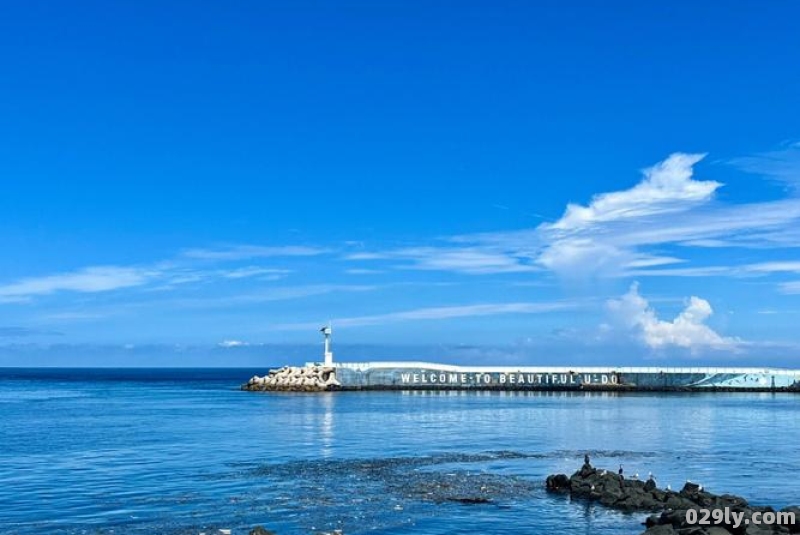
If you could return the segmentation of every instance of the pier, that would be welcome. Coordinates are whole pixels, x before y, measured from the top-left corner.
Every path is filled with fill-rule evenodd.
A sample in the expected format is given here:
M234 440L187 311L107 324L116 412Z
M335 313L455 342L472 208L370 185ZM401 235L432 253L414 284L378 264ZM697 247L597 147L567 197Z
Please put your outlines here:
M498 390L521 391L549 390L554 391L722 391L779 392L800 392L800 370L763 367L647 367L604 366L584 367L554 366L464 366L414 361L334 362L331 347L332 328L329 324L321 329L324 339L323 363L307 363L304 367L273 369L264 377L254 377L242 388L246 390L265 391L395 390Z

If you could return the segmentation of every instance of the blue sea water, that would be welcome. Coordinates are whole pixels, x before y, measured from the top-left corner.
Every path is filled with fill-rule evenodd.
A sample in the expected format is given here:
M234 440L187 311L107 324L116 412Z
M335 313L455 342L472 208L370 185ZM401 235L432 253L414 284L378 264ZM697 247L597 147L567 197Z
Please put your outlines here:
M306 394L257 394L238 391L238 385L260 370L114 370L0 369L0 533L196 534L226 528L240 534L259 524L286 535L342 529L345 534L545 533L640 534L643 514L628 515L545 493L542 481L550 473L575 471L588 450L595 465L615 469L622 463L628 475L654 473L660 486L680 487L687 478L701 482L711 492L733 492L757 503L781 507L800 502L800 396L785 394L679 394L392 392ZM492 496L492 503L468 505L444 498L483 495Z

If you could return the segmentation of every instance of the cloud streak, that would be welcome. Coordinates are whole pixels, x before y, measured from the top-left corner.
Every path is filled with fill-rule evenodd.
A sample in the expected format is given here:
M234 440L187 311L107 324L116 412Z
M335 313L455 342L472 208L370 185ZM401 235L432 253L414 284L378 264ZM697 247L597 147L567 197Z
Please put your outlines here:
M332 319L335 327L357 327L390 324L411 321L434 321L458 318L476 317L513 314L534 314L567 310L577 308L577 303L564 302L529 302L477 304L420 308L411 310L372 315L338 318ZM279 330L304 330L314 327L317 323L301 323L277 325L273 328Z
M318 256L330 252L329 250L315 247L301 246L268 246L246 245L235 245L228 247L216 249L197 248L184 250L181 255L186 258L201 260L224 261L229 261L244 260L256 258L291 257Z
M782 149L733 159L730 163L742 170L747 172L769 177L777 181L782 182L794 187L800 187L800 142L795 142Z
M380 253L357 253L347 256L347 260L388 260L396 262L395 267L401 269L432 271L447 271L471 275L484 274L513 273L539 271L539 267L530 264L525 256L516 256L502 252L493 251L476 247L453 248L431 247L414 247L401 249Z
M67 291L86 293L94 293L133 287L145 285L158 276L158 272L152 269L131 267L107 266L97 266L80 269L76 271L39 277L28 277L13 283L0 286L0 301L12 302L28 300L32 297Z

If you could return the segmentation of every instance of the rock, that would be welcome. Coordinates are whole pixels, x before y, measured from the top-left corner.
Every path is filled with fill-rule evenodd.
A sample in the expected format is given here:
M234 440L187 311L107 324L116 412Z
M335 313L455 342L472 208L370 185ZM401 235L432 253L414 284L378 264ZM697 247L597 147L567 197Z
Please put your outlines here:
M700 485L687 481L684 486L680 493L683 497L690 497L696 494L700 491Z
M570 479L566 475L562 474L548 476L546 482L546 486L549 491L558 492L570 492Z
M652 478L645 481L625 479L618 475L585 464L569 478L565 474L550 475L545 482L548 492L569 492L571 497L599 502L607 507L627 512L646 511L661 511L661 513L647 517L644 523L646 530L643 535L774 535L790 533L800 533L800 525L795 524L783 526L747 523L743 521L752 518L754 513L775 512L773 508L749 506L745 499L731 494L716 495L706 491L698 484L687 482L680 492L659 489ZM720 509L729 508L743 523L735 528L731 525L691 525L686 522L687 509ZM800 506L785 507L781 512L793 512L800 520ZM698 512L698 519L703 517Z
M794 523L790 523L784 524L790 531L790 533L800 533L800 506L791 506L783 508L779 511L782 513L794 513Z
M274 531L268 530L261 526L256 526L256 527L252 529L249 533L249 535L276 535Z
M645 535L674 535L677 533L671 525L658 525L650 528L645 531Z
M762 525L757 526L750 524L752 525L747 525L743 535L771 535L774 533L770 526Z
M483 497L448 497L446 501L450 501L465 504L484 504L493 503L490 499Z

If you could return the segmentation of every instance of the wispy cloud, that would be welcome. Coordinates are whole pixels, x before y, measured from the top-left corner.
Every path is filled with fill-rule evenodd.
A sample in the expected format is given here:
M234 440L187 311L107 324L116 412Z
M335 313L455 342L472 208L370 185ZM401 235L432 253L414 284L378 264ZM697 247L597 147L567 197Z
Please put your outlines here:
M627 270L624 275L632 277L706 277L731 275L735 272L733 268L725 266L701 266L703 267L654 269Z
M17 338L37 336L64 336L61 332L43 329L15 326L5 326L7 327L0 326L0 338Z
M380 253L357 253L345 257L351 260L389 260L397 262L394 267L402 269L438 271L447 271L468 274L491 274L529 272L541 270L537 266L530 264L525 256L517 256L500 251L494 251L478 247L416 247L398 249Z
M36 277L28 277L9 284L0 286L0 301L12 302L28 300L32 297L51 294L64 291L88 293L94 293L145 285L160 274L157 270L145 268L110 266L96 266L65 273Z
M695 178L695 167L704 155L677 153L643 171L642 181L627 189L596 194L587 205L569 204L559 220L528 229L456 236L442 240L434 246L415 247L386 251L364 252L349 258L360 260L396 260L395 268L436 270L476 274L545 271L569 278L604 277L741 275L743 271L734 264L718 267L692 266L692 257L700 249L740 248L773 249L800 247L800 198L794 197L758 203L729 204L715 200L714 195L723 184L713 180Z
M228 270L222 270L217 273L222 277L229 279L240 279L256 277L266 277L271 280L275 280L292 272L286 269L266 268L255 266L248 266L240 268Z
M203 260L224 261L232 261L259 258L313 256L324 254L330 252L329 250L315 247L303 246L269 246L247 245L235 245L226 247L214 249L198 248L184 250L182 256L187 258Z
M785 282L780 284L780 289L782 293L794 295L795 294L800 294L800 281L791 281L789 282Z
M277 301L293 300L338 292L368 292L377 289L375 285L335 284L311 284L307 285L285 286L271 287L245 293L230 294L220 297L205 297L205 296L163 299L156 302L159 307L184 308L225 308ZM153 302L148 301L143 303L128 303L132 307L152 306Z
M140 265L132 266L105 265L85 267L66 272L26 277L0 285L0 304L31 302L33 298L62 292L85 293L99 293L138 287L151 291L164 291L191 284L204 283L215 280L228 280L257 279L261 281L274 281L285 277L293 271L289 269L251 265L215 269L207 264L258 256L302 256L321 254L322 250L297 246L275 247L261 247L241 246L226 251L192 250L181 261L167 260L144 266Z
M753 277L764 276L779 273L800 273L800 261L788 260L790 261L774 261L739 265L719 266L704 266L680 268L629 270L625 273L631 277L650 276L695 277L722 276L745 277Z
M795 142L780 150L770 151L731 160L731 164L745 171L768 177L795 187L800 187L800 142Z
M775 273L779 272L796 273L800 273L800 261L774 261L770 262L767 262L745 265L744 270L749 272L764 273Z
M631 189L596 195L588 206L569 204L563 217L553 224L544 224L541 228L562 231L580 230L598 224L640 218L660 214L679 212L687 210L692 205L707 201L722 184L714 181L699 181L693 179L693 166L706 156L702 154L675 153L662 162L643 171L645 178Z
M734 350L742 344L741 340L722 336L709 327L705 322L714 312L708 301L695 296L690 298L684 310L677 315L672 321L660 320L648 301L638 293L638 284L634 283L626 294L618 299L609 300L607 305L614 318L626 329L652 349L658 349L675 346L696 351L702 349Z
M411 310L373 315L338 318L333 319L334 325L338 327L355 327L388 324L410 321L425 321L510 314L533 314L560 311L579 307L577 303L562 301L554 302L533 302L495 303L419 308ZM278 325L273 328L280 330L307 330L318 323L312 322Z

